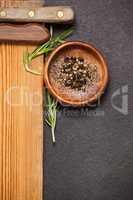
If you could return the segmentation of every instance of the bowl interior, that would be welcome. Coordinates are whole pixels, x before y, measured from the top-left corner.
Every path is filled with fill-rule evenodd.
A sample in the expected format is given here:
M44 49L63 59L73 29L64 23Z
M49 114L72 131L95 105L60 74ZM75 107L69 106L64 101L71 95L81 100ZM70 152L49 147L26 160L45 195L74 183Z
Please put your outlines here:
M67 103L73 104L79 104L88 103L96 99L97 95L101 95L101 93L106 84L107 75L107 71L106 65L103 58L99 52L93 47L92 46L85 43L77 42L73 42L75 43L70 42L65 44L57 49L51 59L48 68L48 75L49 83L52 89L52 93L57 96L58 99ZM97 82L89 87L86 91L80 91L82 90L77 91L72 89L68 89L68 88L62 86L62 84L57 82L56 76L57 72L57 63L59 63L63 62L66 56L70 56L81 57L88 63L96 64L99 76L99 78Z

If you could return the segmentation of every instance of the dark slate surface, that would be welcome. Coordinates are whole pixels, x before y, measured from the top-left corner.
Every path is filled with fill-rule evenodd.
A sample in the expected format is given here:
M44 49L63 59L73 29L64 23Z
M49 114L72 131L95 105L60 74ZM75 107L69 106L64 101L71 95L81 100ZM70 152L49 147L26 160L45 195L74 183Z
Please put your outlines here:
M133 99L133 27L133 0L47 0L47 4L54 5L71 5L75 8L76 14L76 21L75 32L71 39L83 40L92 43L103 52L108 61L109 66L110 82L108 87L99 107L91 109L86 111L86 114L75 109L62 109L62 113L58 115L58 124L56 134L57 143L54 147L51 143L51 137L49 128L45 126L45 186L44 191L46 200L133 200L133 125L132 121L133 115L133 105L132 107ZM111 98L115 91L122 87L126 85L125 89L128 89L128 114L126 115L122 114L112 107L111 102ZM122 100L122 95L117 95L114 100L114 104L120 107ZM56 31L62 31L65 26L55 27ZM126 109L126 93L125 95L125 107Z

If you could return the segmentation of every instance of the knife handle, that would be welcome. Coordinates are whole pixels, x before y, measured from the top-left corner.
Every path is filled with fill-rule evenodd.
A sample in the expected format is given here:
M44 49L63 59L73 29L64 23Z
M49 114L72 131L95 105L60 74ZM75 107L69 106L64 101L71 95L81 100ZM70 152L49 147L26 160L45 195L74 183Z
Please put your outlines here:
M47 7L31 8L10 8L0 9L0 22L35 22L52 23L71 23L74 19L74 12L72 8L68 6L45 6Z
M32 23L34 24L28 23L30 24L21 25L9 24L4 23L0 24L0 41L8 41L32 43L36 44L40 44L48 41L50 37L50 34L47 28L46 29L43 25L37 24Z

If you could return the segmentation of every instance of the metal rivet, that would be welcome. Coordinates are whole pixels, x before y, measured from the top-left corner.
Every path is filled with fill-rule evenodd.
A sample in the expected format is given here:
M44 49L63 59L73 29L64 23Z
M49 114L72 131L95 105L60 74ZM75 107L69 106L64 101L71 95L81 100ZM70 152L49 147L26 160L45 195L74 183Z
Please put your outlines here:
M1 11L0 14L1 17L5 17L7 15L6 11Z
M31 11L30 10L28 14L30 17L34 17L35 16L35 12L32 10Z
M64 16L64 12L62 11L58 11L57 15L60 19L61 18Z

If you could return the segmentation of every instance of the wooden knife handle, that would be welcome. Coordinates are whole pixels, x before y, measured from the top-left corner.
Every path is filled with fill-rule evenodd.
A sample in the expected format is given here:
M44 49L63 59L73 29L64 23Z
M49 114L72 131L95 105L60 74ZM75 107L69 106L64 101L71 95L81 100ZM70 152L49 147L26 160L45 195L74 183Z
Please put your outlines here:
M67 6L44 6L46 7L30 8L10 8L0 9L0 22L35 22L52 23L71 23L74 19L74 11L71 7Z
M49 40L50 36L48 29L43 26L43 25L31 23L23 25L19 25L2 23L1 25L0 23L0 41L11 41L28 42L32 43L39 44L46 42Z

